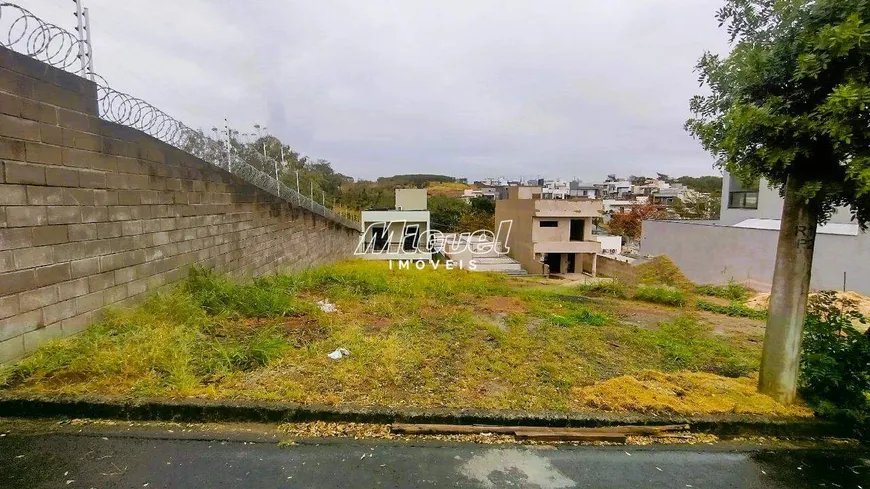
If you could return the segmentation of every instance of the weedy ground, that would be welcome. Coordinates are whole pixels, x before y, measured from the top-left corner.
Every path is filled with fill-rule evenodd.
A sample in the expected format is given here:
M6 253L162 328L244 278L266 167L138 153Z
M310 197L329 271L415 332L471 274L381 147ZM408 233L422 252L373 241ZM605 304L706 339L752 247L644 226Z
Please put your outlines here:
M277 275L242 283L198 269L173 292L154 296L136 309L110 311L103 320L80 335L47 344L17 364L0 371L1 389L32 393L100 394L129 397L192 397L275 400L333 404L577 411L594 410L689 414L708 413L750 413L772 415L811 415L806 406L783 406L754 392L763 322L696 310L693 302L677 301L669 288L664 305L635 300L615 286L591 288L458 270L389 270L387 263L354 260L290 275ZM338 312L322 313L316 302L325 299L337 305ZM351 355L335 361L326 355L337 348L347 348Z

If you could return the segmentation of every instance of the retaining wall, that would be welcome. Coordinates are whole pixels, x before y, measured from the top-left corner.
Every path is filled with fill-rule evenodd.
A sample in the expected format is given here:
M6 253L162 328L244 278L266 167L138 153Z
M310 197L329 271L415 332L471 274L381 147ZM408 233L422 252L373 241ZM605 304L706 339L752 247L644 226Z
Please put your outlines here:
M300 269L350 256L358 240L358 230L316 215L269 194L223 170L140 132L98 118L97 93L94 83L0 47L0 363L18 358L50 339L78 333L91 324L106 305L130 305L151 292L184 278L193 264L241 276L256 276L274 271Z

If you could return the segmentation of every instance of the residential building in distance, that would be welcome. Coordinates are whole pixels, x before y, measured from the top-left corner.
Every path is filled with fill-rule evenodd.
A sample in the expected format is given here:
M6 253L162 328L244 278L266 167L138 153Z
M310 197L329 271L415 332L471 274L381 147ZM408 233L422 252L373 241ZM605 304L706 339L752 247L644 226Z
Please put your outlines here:
M713 221L664 220L643 222L640 254L645 255L666 255L674 261L688 278L697 283L724 283L732 280L747 284L759 290L769 290L772 281L783 202L777 189L769 187L766 181L744 182L726 173L723 179L720 219ZM852 219L849 210L841 208L834 213L829 222L817 228L812 270L811 287L815 289L848 289L864 294L870 293L870 234L862 232Z
M549 199L565 199L569 197L569 183L560 179L556 179L552 180L548 179L544 181L542 188L542 198Z
M606 198L611 199L626 199L632 195L633 185L628 181L614 181L610 182L606 182L603 184L606 194Z
M651 194L652 202L663 205L670 206L673 204L676 199L684 201L697 198L701 196L701 193L690 189L686 186L682 184L669 184L668 187L661 188Z
M500 192L499 193L500 187L483 187L478 189L465 189L463 192L462 198L467 202L474 198L480 197L484 197L493 200L498 200Z
M596 274L597 254L601 252L602 246L593 235L593 221L600 217L603 209L601 200L542 199L542 187L517 187L510 187L508 199L496 201L495 225L505 221L512 222L509 236L498 244L509 249L509 255L515 259L530 273L545 273L562 274L583 273Z
M591 198L589 199L603 198L605 193L601 191L601 183L585 183L578 180L573 181L569 182L569 197L576 198Z
M363 211L361 215L362 229L358 251L365 250L361 257L368 259L389 260L393 259L410 260L428 260L432 258L432 254L428 247L428 243L421 243L421 236L429 235L430 225L430 212L427 208L427 193L425 189L395 189L395 209L375 209Z

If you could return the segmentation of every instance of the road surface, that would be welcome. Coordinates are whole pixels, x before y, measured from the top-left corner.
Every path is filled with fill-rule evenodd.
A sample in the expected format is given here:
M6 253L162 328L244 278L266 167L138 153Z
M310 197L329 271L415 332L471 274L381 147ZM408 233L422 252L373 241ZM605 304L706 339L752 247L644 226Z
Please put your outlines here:
M345 439L306 440L282 447L274 440L253 442L206 433L175 433L171 430L148 434L100 433L42 433L12 430L5 433L0 426L0 487L5 488L307 488L417 488L440 487L477 488L644 488L709 489L724 488L870 488L870 454L855 449L830 451L812 450L769 450L736 446L600 447L494 445Z

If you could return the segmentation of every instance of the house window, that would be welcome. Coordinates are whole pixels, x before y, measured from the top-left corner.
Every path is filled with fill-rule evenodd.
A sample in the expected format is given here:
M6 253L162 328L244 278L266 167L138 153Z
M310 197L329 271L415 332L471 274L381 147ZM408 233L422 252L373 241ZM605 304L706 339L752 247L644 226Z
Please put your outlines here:
M548 220L543 220L539 222L539 227L543 227L552 228L558 227L558 221Z
M728 209L758 209L759 187L760 183L758 179L748 183L741 182L740 179L730 175L729 184Z

